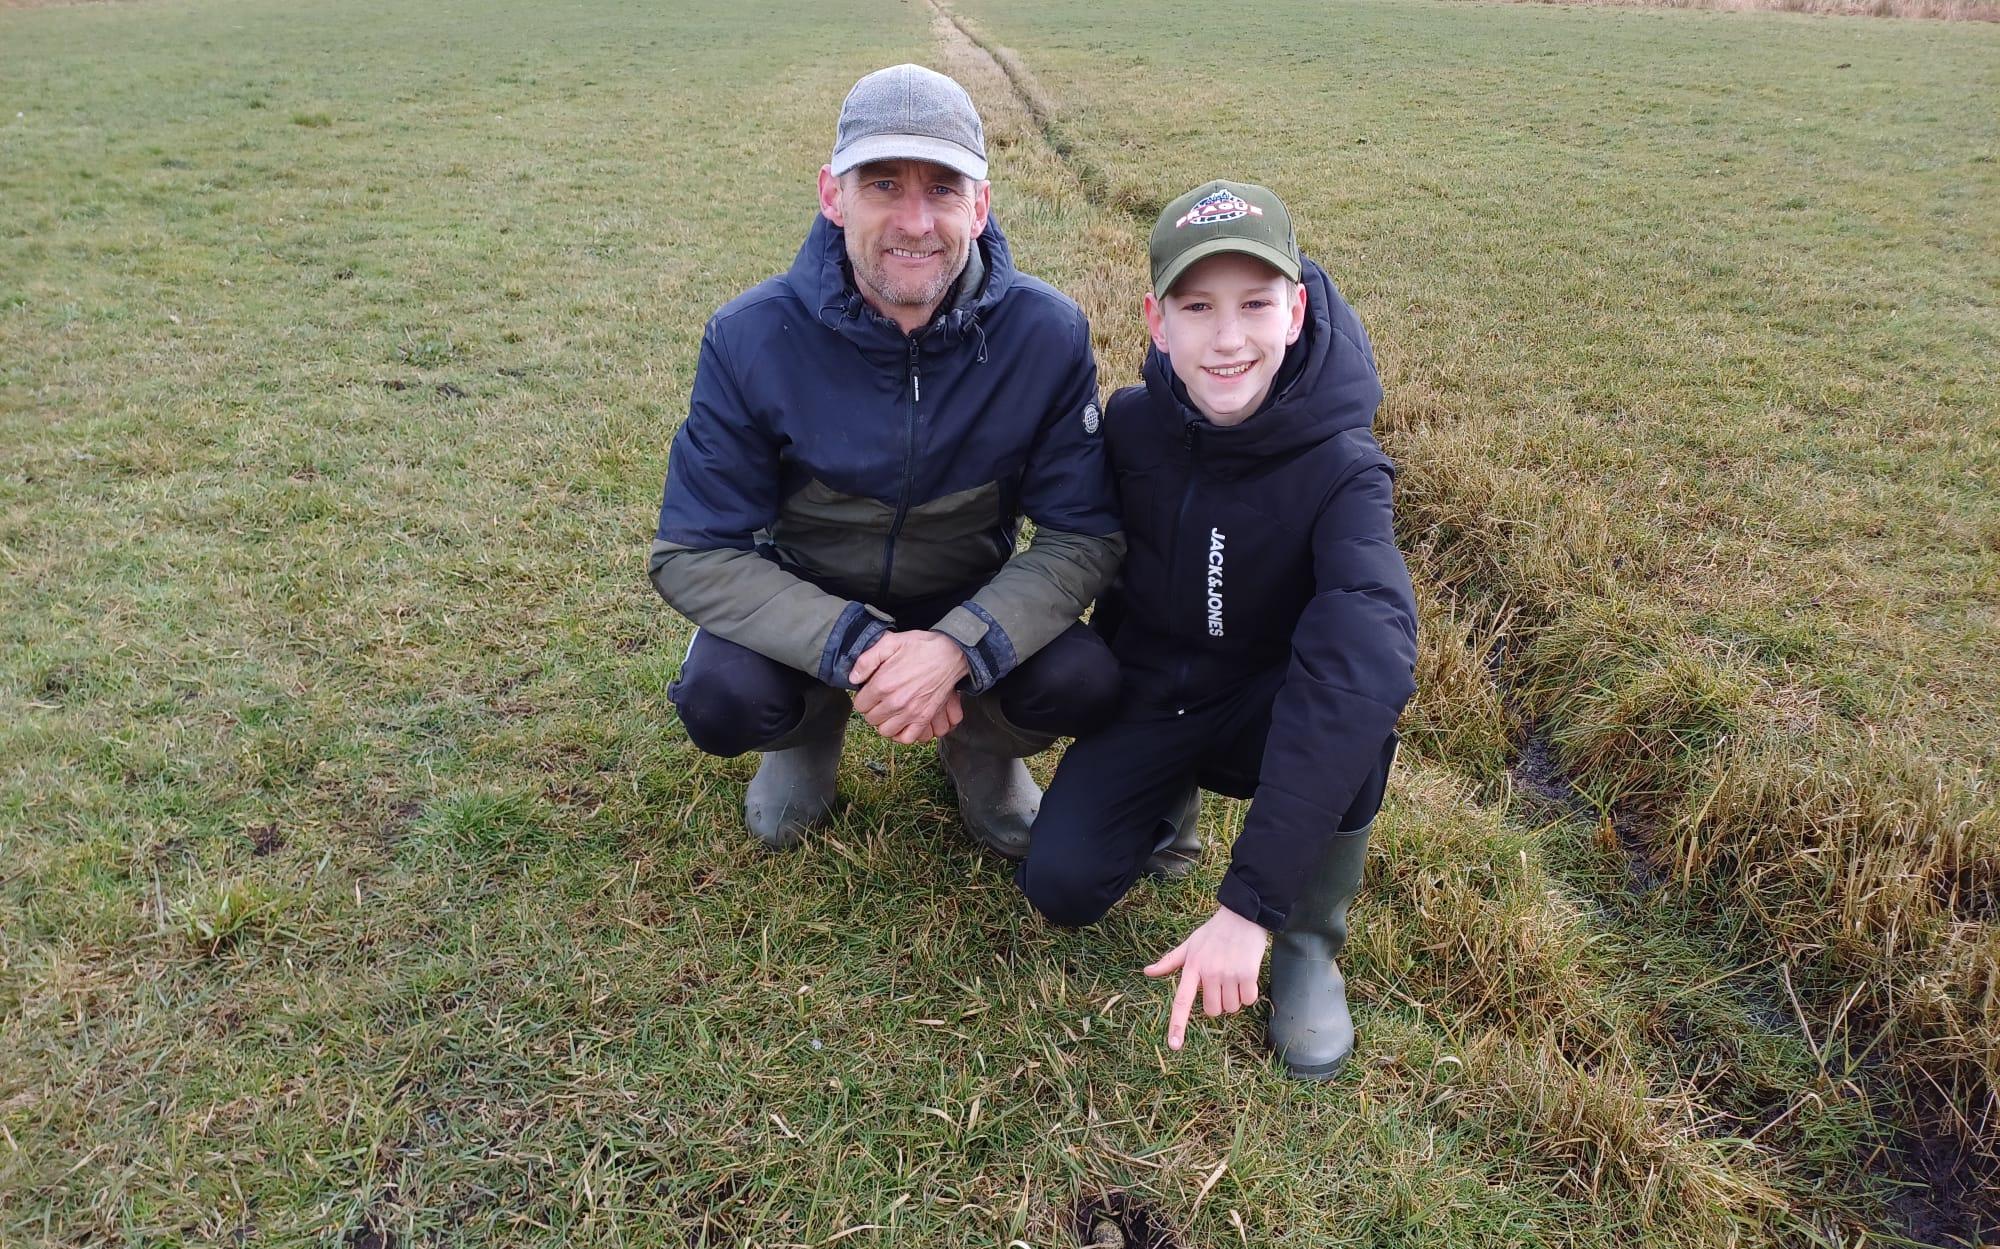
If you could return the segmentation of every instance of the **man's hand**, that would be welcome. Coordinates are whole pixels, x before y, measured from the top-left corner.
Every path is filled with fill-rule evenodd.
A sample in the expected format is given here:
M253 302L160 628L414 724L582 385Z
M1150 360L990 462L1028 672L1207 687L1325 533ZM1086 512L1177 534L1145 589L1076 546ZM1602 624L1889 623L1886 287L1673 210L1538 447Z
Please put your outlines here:
M1219 907L1214 915L1175 949L1143 970L1147 976L1160 977L1180 972L1168 1029L1168 1047L1178 1051L1184 1044L1186 1026L1198 988L1201 992L1205 1014L1211 1017L1240 1010L1256 1002L1261 969L1270 934L1264 928L1224 907Z
M854 662L850 676L859 689L854 706L881 735L902 744L914 744L941 736L959 723L963 715L955 685L971 671L963 651L950 637L929 630L886 633Z

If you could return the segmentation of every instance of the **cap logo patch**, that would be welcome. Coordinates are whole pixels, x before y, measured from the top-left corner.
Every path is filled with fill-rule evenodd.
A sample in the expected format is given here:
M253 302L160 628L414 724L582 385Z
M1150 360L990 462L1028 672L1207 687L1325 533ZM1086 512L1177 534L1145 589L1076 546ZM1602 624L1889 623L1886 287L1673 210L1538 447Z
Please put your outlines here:
M1082 414L1082 419L1086 434L1095 435L1100 425L1100 411L1097 405L1093 402L1086 404Z
M1248 202L1228 190L1219 190L1201 199L1184 215L1175 222L1176 229L1192 224L1199 225L1215 224L1239 219L1249 215L1263 216L1263 209Z

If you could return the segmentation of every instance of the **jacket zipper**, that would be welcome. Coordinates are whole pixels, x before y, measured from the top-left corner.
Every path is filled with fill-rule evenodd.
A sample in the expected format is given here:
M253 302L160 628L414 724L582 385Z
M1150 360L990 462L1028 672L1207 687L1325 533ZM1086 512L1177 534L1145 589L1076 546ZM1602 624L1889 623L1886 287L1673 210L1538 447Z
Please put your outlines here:
M1198 426L1192 420L1185 425L1182 442L1189 455L1187 476L1176 515L1170 542L1168 565L1169 575L1177 584L1180 578L1178 558L1186 515L1196 486L1199 466L1199 449ZM1186 709L1178 705L1186 690L1192 647L1181 647L1172 691L1172 700L1176 705L1177 715Z
M908 341L909 401L906 420L906 456L896 512L885 540L883 567L877 598L878 603L886 604L889 600L895 545L908 512L913 482L918 407L920 397L919 343L913 335Z

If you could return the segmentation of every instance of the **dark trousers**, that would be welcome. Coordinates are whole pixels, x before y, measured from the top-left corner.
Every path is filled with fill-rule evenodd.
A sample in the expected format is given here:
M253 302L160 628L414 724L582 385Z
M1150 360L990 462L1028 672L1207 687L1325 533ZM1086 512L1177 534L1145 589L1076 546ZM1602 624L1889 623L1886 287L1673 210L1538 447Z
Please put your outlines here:
M1016 881L1033 906L1054 924L1077 927L1094 923L1131 889L1190 785L1240 799L1255 795L1274 702L1284 671L1275 667L1220 696L1185 708L1149 708L1132 699L1111 725L1068 746L1042 802L1027 857L1017 871Z
M694 745L708 753L728 757L759 749L791 732L804 720L806 695L819 682L812 676L706 632L699 630L669 694ZM1004 717L1019 729L1054 736L1071 736L1091 732L1111 719L1118 706L1119 671L1116 659L1098 635L1079 622L1018 665L987 693L998 697ZM970 594L897 610L898 628L926 628Z

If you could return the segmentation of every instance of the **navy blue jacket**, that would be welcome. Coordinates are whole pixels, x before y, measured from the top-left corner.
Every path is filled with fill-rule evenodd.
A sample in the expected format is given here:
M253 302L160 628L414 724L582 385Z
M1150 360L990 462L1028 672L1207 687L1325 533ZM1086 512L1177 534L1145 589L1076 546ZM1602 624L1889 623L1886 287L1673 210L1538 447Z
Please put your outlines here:
M1391 504L1393 467L1369 430L1382 394L1365 330L1322 270L1304 263L1309 313L1262 409L1240 425L1216 427L1190 406L1166 356L1153 349L1142 368L1143 383L1111 397L1104 422L1130 546L1108 632L1127 675L1127 696L1169 713L1237 687L1254 674L1283 669L1256 791L1218 897L1222 904L1268 927L1281 926L1302 877L1363 786L1414 687L1416 610L1411 582L1394 537Z
M901 606L961 593L966 598L933 627L953 637L967 653L972 691L984 690L1074 622L1112 574L1123 548L1102 441L1088 325L1074 302L1016 268L998 223L990 219L955 290L930 324L909 335L873 310L854 289L841 229L818 215L789 272L761 283L718 310L705 329L687 419L675 437L649 569L654 585L669 603L703 628L838 686ZM1014 550L1022 515L1036 522L1029 550Z

